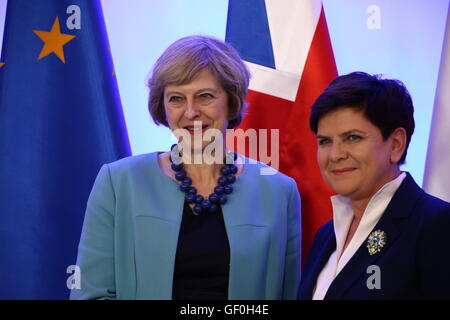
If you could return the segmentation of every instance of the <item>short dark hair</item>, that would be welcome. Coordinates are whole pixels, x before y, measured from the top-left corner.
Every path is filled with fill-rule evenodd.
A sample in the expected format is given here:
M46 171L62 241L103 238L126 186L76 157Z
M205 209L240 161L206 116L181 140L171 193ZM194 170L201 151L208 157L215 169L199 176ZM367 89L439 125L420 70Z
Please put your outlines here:
M405 86L401 81L394 79L382 79L381 75L372 75L362 72L355 72L345 75L339 76L332 81L324 91L316 100L313 105L310 117L310 128L317 135L318 123L323 116L342 107L351 107L356 109L362 111L365 117L380 130L384 140L388 138L394 130L400 127L405 129L407 137L407 142L405 150L398 164L404 164L407 151L415 126L414 117L413 118L414 109L411 97Z
M153 68L151 76L148 80L148 86L150 90L148 105L149 111L154 121L157 125L162 124L168 127L168 123L166 119L163 96L165 87L169 84L181 85L190 82L198 73L204 69L209 70L217 79L227 94L228 98L228 109L231 119L229 119L228 130L237 127L241 122L245 114L246 105L245 100L248 90L250 75L247 67L241 59L237 51L229 44L212 36L192 35L177 40L168 47L159 58Z

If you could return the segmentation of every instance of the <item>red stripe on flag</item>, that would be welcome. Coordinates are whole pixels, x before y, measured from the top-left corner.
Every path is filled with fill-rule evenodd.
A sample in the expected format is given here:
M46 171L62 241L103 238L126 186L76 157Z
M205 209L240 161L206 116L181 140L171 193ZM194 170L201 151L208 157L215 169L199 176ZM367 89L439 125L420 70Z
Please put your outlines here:
M241 127L246 128L257 128L278 129L282 129L286 127L286 123L294 102L266 94L250 90L246 101L249 103L246 116L243 121Z
M311 45L301 79L295 102L286 100L258 92L250 91L247 100L249 104L248 113L240 127L244 129L280 129L280 171L295 179L298 185L302 200L302 255L304 261L312 243L315 233L320 226L332 218L332 210L329 198L333 193L323 180L316 159L317 145L315 137L309 128L309 119L311 106L315 100L322 92L333 78L337 76L337 72L323 8L322 8L317 27Z
M296 180L302 197L302 238L303 258L305 258L310 248L317 229L332 218L332 211L330 196L334 193L331 189L323 180L317 162L317 143L314 135L309 128L309 119L312 104L328 85L330 81L337 76L337 71L323 7L311 45L300 82L299 88L290 119L296 119L290 121L285 143L287 154L280 160L282 171Z
M250 90L246 100L248 104L247 114L244 118L242 123L239 128L246 130L251 128L256 129L268 129L267 142L267 148L268 156L274 156L270 153L271 147L271 136L270 129L278 129L280 136L280 152L279 157L281 162L284 157L282 153L283 136L287 135L286 128L288 119L293 107L293 102L273 96ZM248 147L246 147L245 155L251 158L262 161L259 157L252 157L249 153ZM235 139L234 145L237 146L237 139ZM274 168L281 171L281 164L280 162L280 168ZM246 146L248 146L249 141L246 141ZM258 146L260 145L260 141L258 139Z

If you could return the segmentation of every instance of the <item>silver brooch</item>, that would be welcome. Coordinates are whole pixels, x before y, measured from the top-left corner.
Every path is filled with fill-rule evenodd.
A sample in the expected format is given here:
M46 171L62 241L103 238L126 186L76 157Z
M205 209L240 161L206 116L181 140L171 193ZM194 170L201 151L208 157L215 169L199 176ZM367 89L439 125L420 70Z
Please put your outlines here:
M369 236L367 240L367 245L368 251L370 255L373 255L381 251L382 248L386 245L387 237L385 232L381 230L377 230L372 232Z

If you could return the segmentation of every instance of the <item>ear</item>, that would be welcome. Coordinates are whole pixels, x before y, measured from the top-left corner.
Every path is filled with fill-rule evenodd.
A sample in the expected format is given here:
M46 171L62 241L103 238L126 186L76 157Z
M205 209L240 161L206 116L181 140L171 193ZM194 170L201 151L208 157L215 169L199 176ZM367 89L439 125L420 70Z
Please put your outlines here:
M396 163L397 164L400 160L406 148L407 139L407 135L405 129L401 127L400 127L396 129L395 129L390 136L391 144L391 154L390 159L392 163Z

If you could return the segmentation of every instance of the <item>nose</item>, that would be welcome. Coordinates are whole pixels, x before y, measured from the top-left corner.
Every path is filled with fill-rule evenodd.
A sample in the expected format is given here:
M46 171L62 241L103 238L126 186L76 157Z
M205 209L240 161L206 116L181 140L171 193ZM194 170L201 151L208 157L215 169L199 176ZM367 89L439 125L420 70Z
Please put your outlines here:
M329 150L329 159L334 162L338 162L339 161L347 158L347 152L344 145L343 144L339 142L334 142L336 143L332 143L331 147Z
M186 103L186 107L184 115L187 119L192 120L200 116L200 112L198 108L198 107L193 99L187 99Z

